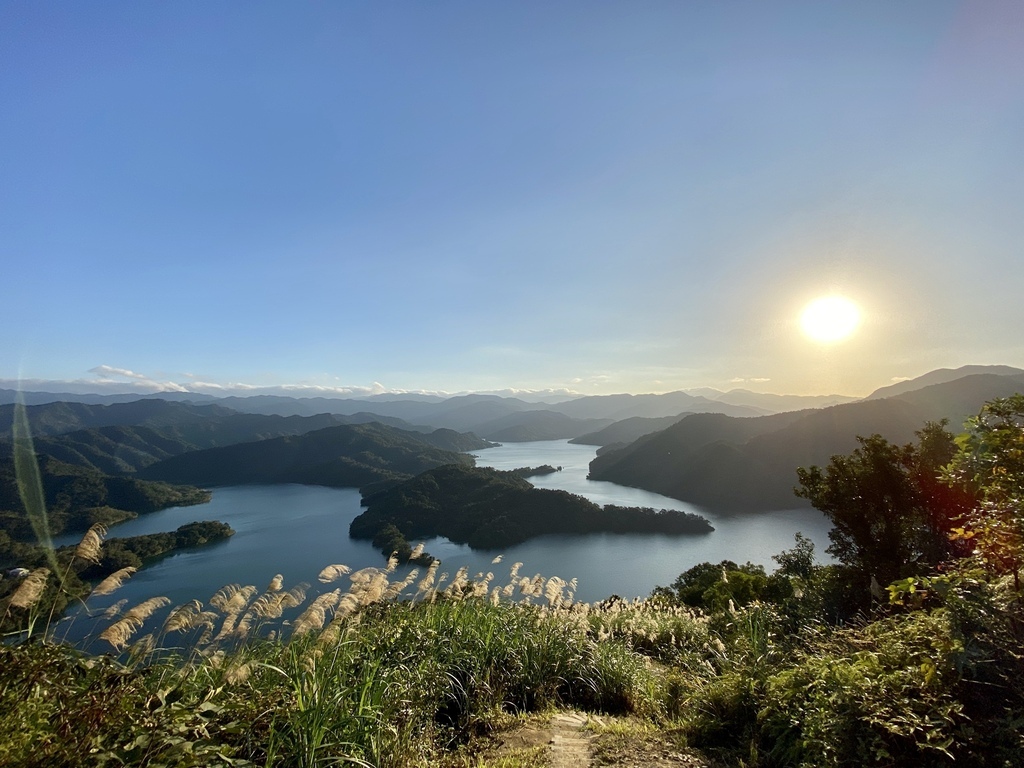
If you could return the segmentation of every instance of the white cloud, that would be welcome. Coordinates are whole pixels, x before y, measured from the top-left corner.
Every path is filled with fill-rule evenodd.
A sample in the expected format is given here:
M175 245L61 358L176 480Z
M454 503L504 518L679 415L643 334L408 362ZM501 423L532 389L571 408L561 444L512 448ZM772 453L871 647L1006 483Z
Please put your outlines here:
M127 369L104 365L99 365L87 371L98 376L100 382L115 384L121 379L129 379L134 385L148 392L190 392L188 388L174 382L155 380L143 374Z
M913 377L905 377L895 376L890 379L892 383L900 383L906 381L912 380Z
M771 381L771 379L767 377L754 377L756 378L751 378L750 381L753 382L762 383Z
M116 376L136 379L141 380L149 380L145 375L126 369L118 368L106 365L100 365L88 370L89 373L94 373L104 378Z

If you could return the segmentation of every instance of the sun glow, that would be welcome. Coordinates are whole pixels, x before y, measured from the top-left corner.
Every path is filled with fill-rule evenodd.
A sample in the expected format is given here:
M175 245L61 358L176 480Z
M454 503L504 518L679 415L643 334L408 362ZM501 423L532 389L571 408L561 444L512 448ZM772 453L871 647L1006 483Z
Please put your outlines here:
M846 298L834 295L819 298L811 302L801 313L801 328L806 335L813 340L824 343L838 342L850 336L856 329L860 322L860 312L856 304Z

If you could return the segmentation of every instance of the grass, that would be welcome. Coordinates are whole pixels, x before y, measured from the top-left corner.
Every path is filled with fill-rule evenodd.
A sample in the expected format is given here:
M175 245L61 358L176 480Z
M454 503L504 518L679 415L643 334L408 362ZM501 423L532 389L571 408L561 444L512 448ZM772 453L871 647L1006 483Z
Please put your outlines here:
M658 713L659 684L650 663L625 642L601 637L593 630L595 609L569 601L569 584L560 579L520 578L514 565L507 583L495 586L493 574L438 576L434 571L392 582L393 562L387 568L356 571L333 565L321 574L325 590L314 596L304 585L287 591L276 576L262 593L254 586L227 585L204 604L195 601L172 608L162 596L109 611L89 647L108 651L101 657L55 643L47 628L3 650L0 683L0 763L16 765L281 765L307 767L347 764L394 768L435 763L469 740L490 731L509 713L533 712L557 705L606 712Z

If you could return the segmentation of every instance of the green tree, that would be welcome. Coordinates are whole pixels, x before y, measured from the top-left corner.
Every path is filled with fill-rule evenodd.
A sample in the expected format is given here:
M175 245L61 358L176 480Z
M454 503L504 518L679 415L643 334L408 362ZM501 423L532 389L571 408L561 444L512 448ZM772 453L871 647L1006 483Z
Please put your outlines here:
M825 469L815 466L797 469L800 486L794 491L828 516L834 526L829 535L832 543L827 551L852 569L865 585L874 577L882 586L908 573L919 573L956 554L957 545L949 536L960 516L971 507L971 496L962 489L951 489L938 478L956 450L953 437L945 428L945 422L928 423L918 434L918 444L894 445L879 435L857 438L861 445L850 454L833 456Z
M949 467L946 478L952 485L978 497L978 504L962 516L962 525L953 530L954 536L972 543L975 554L983 564L999 573L1013 574L1015 591L1020 591L1020 572L1024 558L1024 395L1017 394L1011 397L997 399L985 404L978 415L966 422L967 432L957 439L959 450Z

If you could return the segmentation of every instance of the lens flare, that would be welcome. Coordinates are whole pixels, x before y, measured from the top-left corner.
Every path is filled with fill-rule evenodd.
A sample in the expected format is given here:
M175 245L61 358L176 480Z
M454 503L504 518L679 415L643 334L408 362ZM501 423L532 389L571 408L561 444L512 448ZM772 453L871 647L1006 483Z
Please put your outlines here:
M856 329L860 322L860 312L856 304L842 296L826 296L814 300L803 311L801 317L801 326L803 331L810 339L824 343L834 343L849 337Z

